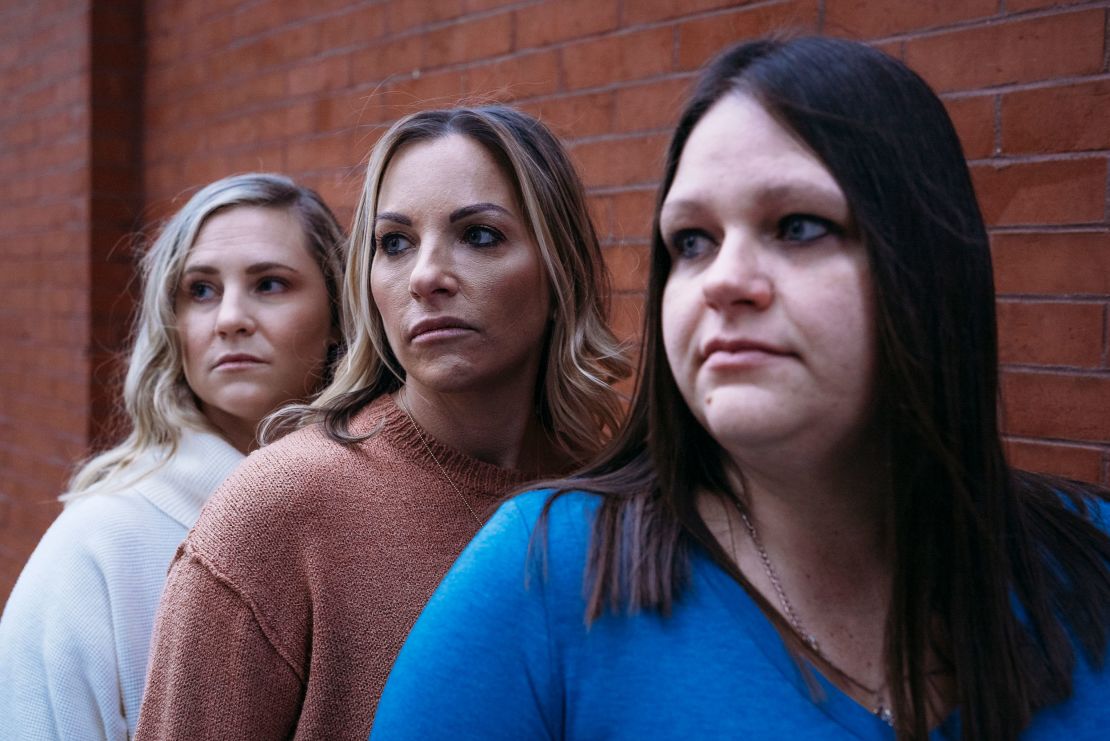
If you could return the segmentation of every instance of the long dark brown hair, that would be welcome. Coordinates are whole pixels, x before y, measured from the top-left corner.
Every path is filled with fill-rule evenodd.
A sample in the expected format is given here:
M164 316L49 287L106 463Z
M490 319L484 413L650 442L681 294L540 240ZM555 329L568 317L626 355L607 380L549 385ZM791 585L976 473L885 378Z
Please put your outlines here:
M608 610L671 610L688 582L691 552L702 548L739 581L796 650L801 646L782 617L754 590L713 537L696 508L699 489L733 494L721 448L692 415L678 391L663 350L660 302L672 263L659 231L658 215L691 132L709 109L726 94L750 94L818 156L847 197L867 253L875 301L879 424L888 446L894 533L895 574L884 644L886 676L907 678L890 684L899 738L924 738L928 732L926 656L938 651L953 679L964 739L1014 739L1039 709L1069 697L1078 648L1097 667L1104 658L1110 621L1110 541L1090 517L1105 493L1095 487L1015 470L1005 463L998 422L998 374L993 281L987 235L959 141L943 106L924 81L898 61L859 43L821 38L745 42L727 50L705 68L671 140L657 203L640 374L627 424L585 473L556 487L601 493L588 564L589 620Z

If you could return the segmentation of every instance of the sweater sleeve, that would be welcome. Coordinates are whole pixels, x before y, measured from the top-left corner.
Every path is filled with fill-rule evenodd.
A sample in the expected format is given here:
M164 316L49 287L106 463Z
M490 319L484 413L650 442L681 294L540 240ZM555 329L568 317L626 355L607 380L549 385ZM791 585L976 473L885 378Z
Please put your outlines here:
M547 620L542 573L528 554L531 533L515 501L506 503L468 546L439 587L410 634L391 673L376 714L371 739L377 741L447 739L539 739L560 737L562 711L559 686L553 675L552 647Z
M73 532L74 518L64 515L49 528L25 567L10 596L0 623L0 739L127 739L127 725L123 712L109 589L95 554L86 549Z
M300 678L270 642L243 596L206 562L183 546L171 569L160 605L152 643L151 657L136 739L283 739L291 737L304 689Z

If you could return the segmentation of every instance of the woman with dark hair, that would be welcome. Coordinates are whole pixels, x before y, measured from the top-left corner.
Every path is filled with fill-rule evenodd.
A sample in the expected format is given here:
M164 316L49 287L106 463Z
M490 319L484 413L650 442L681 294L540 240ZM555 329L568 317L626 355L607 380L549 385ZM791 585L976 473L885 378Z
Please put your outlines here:
M169 562L213 490L257 444L259 421L282 405L311 397L327 380L340 342L338 288L342 281L344 235L331 211L315 192L275 173L248 173L223 178L199 190L164 226L141 260L143 287L121 402L129 427L125 439L79 466L62 498L67 506L44 535L21 574L0 620L0 739L128 739L134 734L139 714L154 618Z
M540 122L508 107L491 106L418 112L402 119L381 137L371 155L351 237L342 301L348 352L341 358L333 381L312 404L283 411L271 420L271 429L299 428L250 457L222 486L177 554L160 608L138 738L365 739L380 691L406 634L445 571L506 493L539 475L559 475L593 455L616 424L622 407L611 383L629 370L605 319L609 280L579 180L561 144Z
M858 43L819 38L741 43L706 68L671 142L656 213L641 373L628 424L584 474L508 501L462 555L411 633L382 698L374 739L511 738L1094 738L1110 724L1110 675L1105 668L1110 612L1110 508L1102 489L1009 468L1000 441L994 298L987 235L956 134L939 100L919 77L897 61Z

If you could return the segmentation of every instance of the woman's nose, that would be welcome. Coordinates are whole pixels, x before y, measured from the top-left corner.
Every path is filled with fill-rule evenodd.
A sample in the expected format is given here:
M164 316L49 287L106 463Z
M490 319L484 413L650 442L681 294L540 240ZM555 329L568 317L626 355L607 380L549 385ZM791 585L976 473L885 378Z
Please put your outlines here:
M452 295L458 291L458 280L452 258L451 246L446 240L426 239L421 244L416 255L416 259L409 277L409 292L416 299L426 299L436 295Z
M708 305L719 310L725 310L730 307L747 306L759 310L767 308L774 299L774 283L768 268L766 257L758 242L758 238L750 235L733 235L727 237L703 275L703 291Z
M256 325L249 298L243 291L236 289L225 289L218 308L215 328L217 333L222 336L227 336L235 334L250 334L255 331Z

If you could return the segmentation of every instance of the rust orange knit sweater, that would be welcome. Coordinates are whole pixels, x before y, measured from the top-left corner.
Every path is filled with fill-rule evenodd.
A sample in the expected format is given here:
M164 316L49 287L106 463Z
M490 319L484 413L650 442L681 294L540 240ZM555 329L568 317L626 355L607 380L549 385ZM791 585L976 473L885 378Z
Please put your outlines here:
M159 610L137 739L366 739L387 674L413 622L445 572L478 528L474 518L428 454L405 414L386 396L365 408L351 424L357 434L381 428L373 437L351 448L330 441L316 426L300 430L251 455L215 493L174 559ZM474 460L425 436L437 459L480 516L489 514L503 494L527 480L523 474Z

